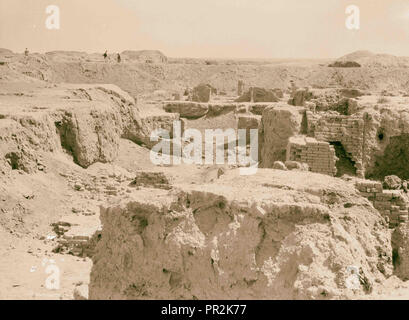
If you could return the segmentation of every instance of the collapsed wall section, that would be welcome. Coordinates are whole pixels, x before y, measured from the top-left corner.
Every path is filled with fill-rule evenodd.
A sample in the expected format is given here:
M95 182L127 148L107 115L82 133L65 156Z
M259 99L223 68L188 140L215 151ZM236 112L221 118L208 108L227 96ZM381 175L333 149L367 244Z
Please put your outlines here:
M388 175L397 175L404 179L409 178L409 174L407 168L407 164L409 157L408 149L409 143L409 117L407 107L399 105L392 107L388 106L381 108L366 108L364 112L355 114L350 116L335 114L328 114L306 110L306 116L307 128L306 133L308 136L315 137L317 140L331 142L336 148L337 142L342 145L344 155L342 158L349 159L355 168L356 175L361 178L365 177L373 179L382 179Z
M383 190L382 184L380 182L365 180L367 181L361 181L356 183L356 187L360 192L361 195L365 197L372 202L374 207L384 216L389 223L391 227L396 227L399 223L408 222L408 216L409 198L404 194L402 190Z
M340 142L349 156L355 164L357 176L363 177L364 171L362 164L363 154L363 144L364 122L361 116L347 116L336 114L329 114L321 117L315 124L314 136L318 141L335 142Z
M284 155L284 146L288 141L289 137L304 134L321 142L327 142L335 147L336 156L340 159L336 162L338 176L346 174L362 178L381 179L388 175L397 175L404 179L409 179L409 174L407 168L407 164L409 157L409 117L407 107L399 105L392 107L386 106L381 109L365 107L364 112L360 112L349 115L344 115L334 111L326 112L317 112L307 107L300 112L304 114L301 120L295 120L297 116L285 116L285 112L290 112L294 115L297 111L296 107L276 105L264 109L262 118L260 146L262 166L271 168L274 161L283 161ZM288 111L277 111L281 108Z

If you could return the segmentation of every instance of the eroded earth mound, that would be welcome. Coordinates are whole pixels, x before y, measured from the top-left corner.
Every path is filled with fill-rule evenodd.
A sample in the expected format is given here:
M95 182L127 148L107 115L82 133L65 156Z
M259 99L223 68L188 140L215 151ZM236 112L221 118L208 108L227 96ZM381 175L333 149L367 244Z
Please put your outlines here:
M39 299L350 299L408 297L408 179L409 106L406 58L357 52L333 61L217 61L169 58L157 51L124 51L120 63L111 55L64 52L24 55L1 49L0 54L0 239L0 272L0 298ZM193 145L192 130L203 137L208 130L227 132L234 138L211 141L211 146L222 152L223 163L203 163L204 153L192 162L187 152L178 154L168 163L155 163L153 157L163 158ZM257 149L251 156L258 169L245 176L242 170L250 163L226 162L235 153L251 151ZM59 287L49 290L45 281L55 267L60 271ZM361 68L327 67L337 61L355 61ZM169 149L155 149L157 142L169 143ZM158 130L168 132L168 136L151 135ZM244 130L244 144L240 143L239 130ZM197 150L206 146L205 141L199 141Z

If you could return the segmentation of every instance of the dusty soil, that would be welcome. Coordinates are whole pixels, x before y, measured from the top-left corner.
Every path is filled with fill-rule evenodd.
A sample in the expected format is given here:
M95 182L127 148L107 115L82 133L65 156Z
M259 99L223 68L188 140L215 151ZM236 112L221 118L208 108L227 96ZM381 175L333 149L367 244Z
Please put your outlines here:
M382 180L386 174L396 174L407 180L406 154L403 149L397 162L391 155L406 145L409 132L408 59L360 52L339 59L357 61L362 67L353 70L327 67L331 61L245 61L221 60L208 65L202 60L166 58L156 52L151 63L142 62L140 55L124 54L122 64L103 60L102 55L65 52L25 55L1 51L0 59L0 112L0 272L0 299L69 299L78 298L105 299L113 298L164 299L408 299L406 225L397 233L391 229L381 212L354 187L358 177L335 178L319 173L270 169L275 161L284 157L288 137L303 131L303 107L288 106L290 79L300 87L309 86L319 91L317 106L322 108L323 90L354 89L362 91L359 101L359 117L369 115L364 150L368 156L363 161L369 178ZM182 118L186 129L236 128L240 115L253 117L263 124L262 168L253 176L240 176L238 166L220 165L154 165L150 159L150 133L157 128L171 129L173 121ZM166 107L175 92L183 96L183 90L203 82L210 84L221 92L207 105L187 110L187 116L181 110L166 112ZM234 104L238 79L243 79L246 85L283 89L284 95L278 103L259 104L251 103ZM346 287L347 267L360 265L360 284L354 291ZM59 288L50 290L46 280L55 270L49 266L57 266L60 276ZM401 266L394 266L394 249L401 254ZM192 117L192 112L205 112Z

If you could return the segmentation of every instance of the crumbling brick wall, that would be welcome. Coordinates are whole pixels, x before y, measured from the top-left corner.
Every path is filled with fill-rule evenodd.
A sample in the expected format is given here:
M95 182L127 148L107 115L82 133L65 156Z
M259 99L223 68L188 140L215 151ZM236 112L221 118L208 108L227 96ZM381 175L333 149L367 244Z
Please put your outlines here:
M322 117L322 114L313 112L314 111L307 110L305 114L306 120L306 125L307 123L306 130L306 134L309 136L313 137L314 135L315 129L319 119Z
M333 176L336 174L336 168L335 164L337 160L335 153L334 147L327 142L317 140L313 138L302 136L290 137L287 149L287 160L302 162L308 164L312 172L322 173Z
M212 92L213 91L211 86L207 84L200 84L193 89L191 100L195 102L209 102L211 98Z
M336 114L328 114L321 117L315 124L314 136L318 141L335 142L340 142L355 163L356 171L357 176L363 176L364 172L362 164L363 154L363 147L364 141L363 137L364 129L364 122L361 116L348 116Z
M381 182L371 181L361 181L356 183L356 187L360 192L361 195L365 197L373 203L373 205L389 222L391 226L395 226L401 222L405 222L408 221L408 199L405 195L402 190L383 190Z
M245 129L246 131L246 143L249 144L250 142L250 130L253 129L259 129L261 120L261 116L253 115L239 115L237 125L237 129Z

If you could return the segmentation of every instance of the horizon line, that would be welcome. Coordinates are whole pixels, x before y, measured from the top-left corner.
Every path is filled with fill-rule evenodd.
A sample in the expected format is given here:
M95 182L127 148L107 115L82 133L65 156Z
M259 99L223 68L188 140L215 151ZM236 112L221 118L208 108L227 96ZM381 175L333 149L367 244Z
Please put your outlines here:
M402 56L396 55L389 53L375 53L369 50L362 49L353 51L345 54L339 57L275 57L213 57L205 57L183 56L168 56L162 51L158 49L125 49L120 52L118 51L112 51L112 54L108 49L108 55L122 53L126 51L135 51L133 52L146 51L159 52L168 58L175 59L181 59L212 60L210 59L217 60L312 60L316 61L329 60L336 60L341 58L347 55L358 52L367 52L371 53L375 55L391 55L397 57L409 57L409 56ZM29 53L34 54L44 54L56 52L69 52L84 53L89 55L94 54L99 54L103 55L104 51L98 52L94 52L74 50L57 50L42 51L34 51ZM8 50L16 54L24 54L24 52L14 51L11 49L3 47L0 47L0 51L2 49Z

